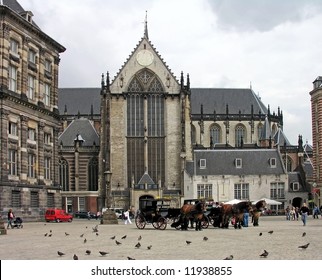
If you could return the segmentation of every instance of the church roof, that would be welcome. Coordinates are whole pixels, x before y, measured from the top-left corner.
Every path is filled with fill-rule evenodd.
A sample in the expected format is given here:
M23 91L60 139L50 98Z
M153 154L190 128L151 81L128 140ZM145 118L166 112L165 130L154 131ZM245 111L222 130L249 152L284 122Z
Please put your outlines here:
M82 146L93 146L94 144L99 147L99 137L95 129L89 120L85 118L80 118L82 119L77 119L73 120L70 124L59 137L58 139L58 143L63 145L64 146L74 146L74 141L77 140L83 140Z
M192 114L199 114L201 103L203 106L204 114L213 114L215 109L216 114L226 114L226 106L228 103L229 114L238 114L240 109L242 114L251 114L251 105L253 105L253 110L256 115L260 111L263 115L267 113L267 109L260 99L251 89L229 88L191 88L191 98ZM91 107L93 104L93 114L100 114L100 88L60 88L58 91L58 108L61 115L64 115L65 109L67 110L66 115L77 115L78 111L82 115L89 115L91 111Z
M214 109L216 112L216 114L226 114L226 105L228 105L229 114L238 114L240 110L241 114L251 114L251 107L253 104L253 110L254 114L258 114L260 111L263 115L267 114L267 109L259 97L251 89L237 88L191 88L191 114L200 114L201 105L203 105L203 110L204 114L214 114Z
M91 109L93 106L93 114L100 114L100 88L62 88L58 90L58 108L61 116L65 114L69 115L73 115L77 116L78 112L82 115L91 115Z
M289 146L291 146L291 143L289 141L281 128L278 128L278 129L274 136L273 135L275 145L284 146L284 145Z

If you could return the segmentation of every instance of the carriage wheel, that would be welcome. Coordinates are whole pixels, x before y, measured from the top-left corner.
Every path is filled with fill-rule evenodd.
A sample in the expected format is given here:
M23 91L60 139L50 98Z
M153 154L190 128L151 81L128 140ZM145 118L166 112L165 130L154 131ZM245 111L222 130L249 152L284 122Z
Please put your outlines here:
M201 226L203 229L207 229L209 225L209 220L207 216L205 215L203 215L203 217L201 221Z
M157 222L158 226L158 229L163 230L165 230L167 226L167 221L164 217L160 217Z
M146 221L143 215L142 214L138 214L135 219L135 223L138 229L144 229L146 225Z

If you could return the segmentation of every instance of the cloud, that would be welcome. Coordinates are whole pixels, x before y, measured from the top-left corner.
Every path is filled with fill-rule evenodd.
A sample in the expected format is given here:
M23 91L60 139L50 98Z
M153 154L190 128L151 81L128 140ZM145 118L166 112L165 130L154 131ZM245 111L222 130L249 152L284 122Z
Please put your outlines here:
M322 12L322 1L318 0L309 0L305 1L301 0L247 0L243 1L237 0L215 0L217 1L208 0L217 19L217 23L220 28L227 30L234 30L242 32L247 31L258 31L262 32L270 30L281 24L289 22L300 22Z

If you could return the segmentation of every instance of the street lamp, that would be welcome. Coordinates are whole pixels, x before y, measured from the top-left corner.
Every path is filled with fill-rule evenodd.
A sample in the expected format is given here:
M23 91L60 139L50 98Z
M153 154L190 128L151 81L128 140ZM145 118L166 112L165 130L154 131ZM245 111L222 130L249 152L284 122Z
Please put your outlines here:
M115 212L111 210L111 182L112 172L109 170L104 172L105 179L106 185L106 205L107 209L106 210L103 214L103 217L101 221L101 224L118 224L118 221Z

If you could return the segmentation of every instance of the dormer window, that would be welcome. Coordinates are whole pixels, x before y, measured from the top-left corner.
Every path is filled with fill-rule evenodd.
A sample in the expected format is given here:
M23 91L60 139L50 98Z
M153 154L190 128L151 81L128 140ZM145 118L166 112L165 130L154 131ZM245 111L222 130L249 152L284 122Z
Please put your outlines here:
M293 191L299 191L299 183L297 182L293 182L291 185Z
M200 169L205 169L206 167L206 159L200 159L199 166L200 164Z
M235 161L235 167L238 168L242 168L242 159L240 158L236 158Z
M269 163L270 163L270 167L272 168L276 168L276 158L270 158Z

